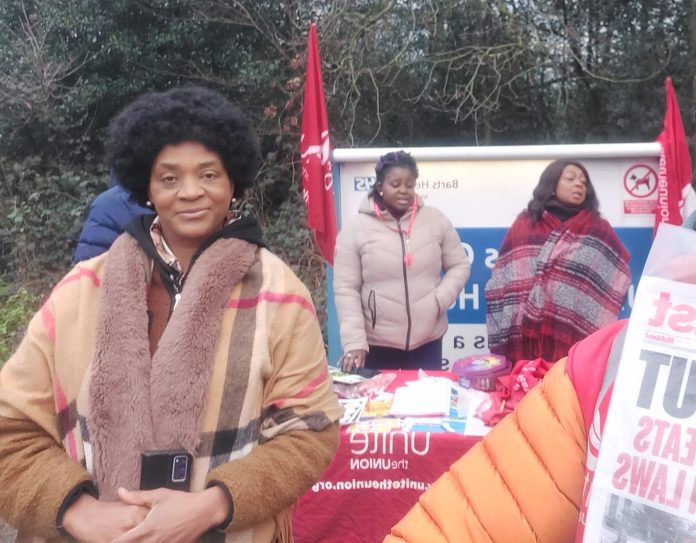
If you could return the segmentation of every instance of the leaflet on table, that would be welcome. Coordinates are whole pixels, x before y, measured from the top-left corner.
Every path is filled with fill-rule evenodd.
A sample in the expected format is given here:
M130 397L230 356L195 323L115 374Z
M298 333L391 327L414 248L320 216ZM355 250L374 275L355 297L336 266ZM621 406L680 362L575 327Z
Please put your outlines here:
M348 432L386 432L394 430L400 430L410 432L449 433L455 433L470 436L484 436L492 429L485 425L481 420L474 417L467 419L431 417L416 418L412 417L401 418L395 417L384 417L386 418L361 419L349 426Z
M393 393L384 392L375 398L369 399L366 406L361 415L361 419L365 419L388 416L393 399Z
M451 390L451 395L449 416L452 418L470 419L475 417L477 410L481 403L489 398L489 393L478 390L464 387L452 381Z
M470 436L479 436L481 437L487 435L492 429L492 427L485 424L483 420L475 416L470 416L472 417L467 418L466 426L464 434Z
M361 420L349 426L348 431L352 433L387 432L403 429L404 423L404 419L392 417L379 418Z
M696 469L696 291L696 286L644 275L637 292L607 416L593 478L592 438L588 460L588 479L590 488L583 542L612 542L693 541L696 536ZM692 250L690 274L696 263L696 250ZM696 234L692 246L696 249Z
M361 397L363 398L347 399L339 399L339 402L344 409L344 413L339 422L341 426L349 425L358 421L367 403L367 397Z
M368 378L355 374L346 373L336 368L330 368L329 372L332 378L334 390L339 397L349 399L362 397L366 396L372 398L377 396L383 392L391 383L396 378L396 374L392 372L383 372Z
M468 413L473 413L478 405L487 397L487 393L461 387L453 381L449 381L451 385L449 410L447 414L450 418L461 419L467 418ZM390 411L394 397L392 393L384 392L375 398L369 399L367 405L361 415L362 419L390 416Z
M367 378L357 374L344 372L340 369L333 367L329 367L329 373L334 383L347 384L355 384L366 380Z
M438 377L428 377L407 382L406 386L398 387L394 393L394 399L389 411L390 415L401 417L414 416L446 416L450 410L452 380L446 378Z
M431 417L416 418L412 417L408 417L404 419L403 430L405 431L439 433L444 432L464 434L466 429L466 420L462 419Z
M384 392L377 397L368 400L359 415L359 421L353 419L349 431L386 431L398 429L407 431L428 432L434 433L443 432L458 433L466 435L479 436L485 435L490 429L479 419L474 416L468 416L469 413L475 413L477 407L488 395L484 392L464 388L450 380L451 387L449 411L446 417L404 418L390 416L390 409L393 399L393 394ZM346 418L350 408L346 406ZM345 406L354 405L346 402Z

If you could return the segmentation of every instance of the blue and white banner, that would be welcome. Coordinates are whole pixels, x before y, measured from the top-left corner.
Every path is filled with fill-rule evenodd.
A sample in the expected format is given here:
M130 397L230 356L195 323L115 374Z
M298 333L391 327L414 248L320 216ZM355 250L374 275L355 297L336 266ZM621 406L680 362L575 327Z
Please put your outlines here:
M514 158L461 160L425 159L412 149L420 171L417 191L427 205L437 207L452 221L472 262L472 274L458 300L448 312L450 326L443 343L443 357L450 363L466 355L488 351L485 318L486 311L484 291L503 239L508 228L527 204L543 170L559 153L549 153L549 158ZM639 278L652 241L653 210L655 206L658 160L651 147L644 157L633 152L631 157L585 158L579 153L574 155L587 169L598 196L601 215L609 221L630 253L633 282L621 315L626 317L630 312L633 293ZM357 213L360 203L375 182L374 160L340 162L341 152L335 152L335 177L339 215L339 229ZM330 308L329 323L330 359L334 364L341 353L335 312ZM543 147L537 147L535 157L543 156ZM575 150L598 146L570 146ZM329 299L333 298L329 283Z

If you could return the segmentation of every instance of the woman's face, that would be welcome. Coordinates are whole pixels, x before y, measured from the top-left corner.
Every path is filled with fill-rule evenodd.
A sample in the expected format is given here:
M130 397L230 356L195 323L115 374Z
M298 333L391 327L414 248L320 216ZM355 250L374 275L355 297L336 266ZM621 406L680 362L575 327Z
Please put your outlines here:
M189 141L165 146L156 157L152 166L148 191L149 197L159 218L165 239L175 252L177 247L198 247L213 233L222 228L231 202L234 186L225 169L219 155L198 142Z
M382 197L389 211L397 217L403 215L409 208L414 201L415 193L416 178L414 174L410 169L396 166L389 169L386 173L381 187Z
M587 190L587 180L582 170L578 167L574 165L567 165L563 170L556 186L555 193L556 199L560 202L567 205L577 206L581 205L585 202Z

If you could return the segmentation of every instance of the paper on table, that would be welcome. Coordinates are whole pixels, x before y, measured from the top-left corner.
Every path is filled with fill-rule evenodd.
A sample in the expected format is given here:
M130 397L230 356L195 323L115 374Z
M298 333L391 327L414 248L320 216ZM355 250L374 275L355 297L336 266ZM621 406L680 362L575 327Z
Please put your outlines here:
M349 384L353 384L365 381L367 379L362 376L357 374L347 373L342 371L337 368L329 368L329 375L331 376L334 383Z
M369 400L361 415L362 419L379 417L388 416L393 399L393 393L384 392L375 398Z
M390 415L401 417L414 416L443 416L449 413L451 390L452 383L449 379L435 378L429 378L409 382L404 386L396 389L391 407L389 411Z
M470 436L486 436L491 429L492 428L485 425L483 421L477 417L473 416L467 419L464 434Z
M367 397L360 397L362 398L348 399L339 399L339 403L344 407L344 413L340 420L340 425L342 426L354 423L359 420L361 414L367 403Z

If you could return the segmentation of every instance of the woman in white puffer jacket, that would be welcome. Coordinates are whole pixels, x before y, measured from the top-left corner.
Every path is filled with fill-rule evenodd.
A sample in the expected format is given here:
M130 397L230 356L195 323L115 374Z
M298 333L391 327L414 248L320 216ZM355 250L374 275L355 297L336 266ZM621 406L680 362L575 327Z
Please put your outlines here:
M469 276L470 264L457 233L449 220L437 209L425 205L415 192L418 169L412 156L402 150L383 155L376 164L376 182L371 192L361 204L357 217L339 233L334 257L334 290L344 356L342 366L346 372L359 367L390 369L440 368L442 357L442 338L447 328L447 309L457 298Z

